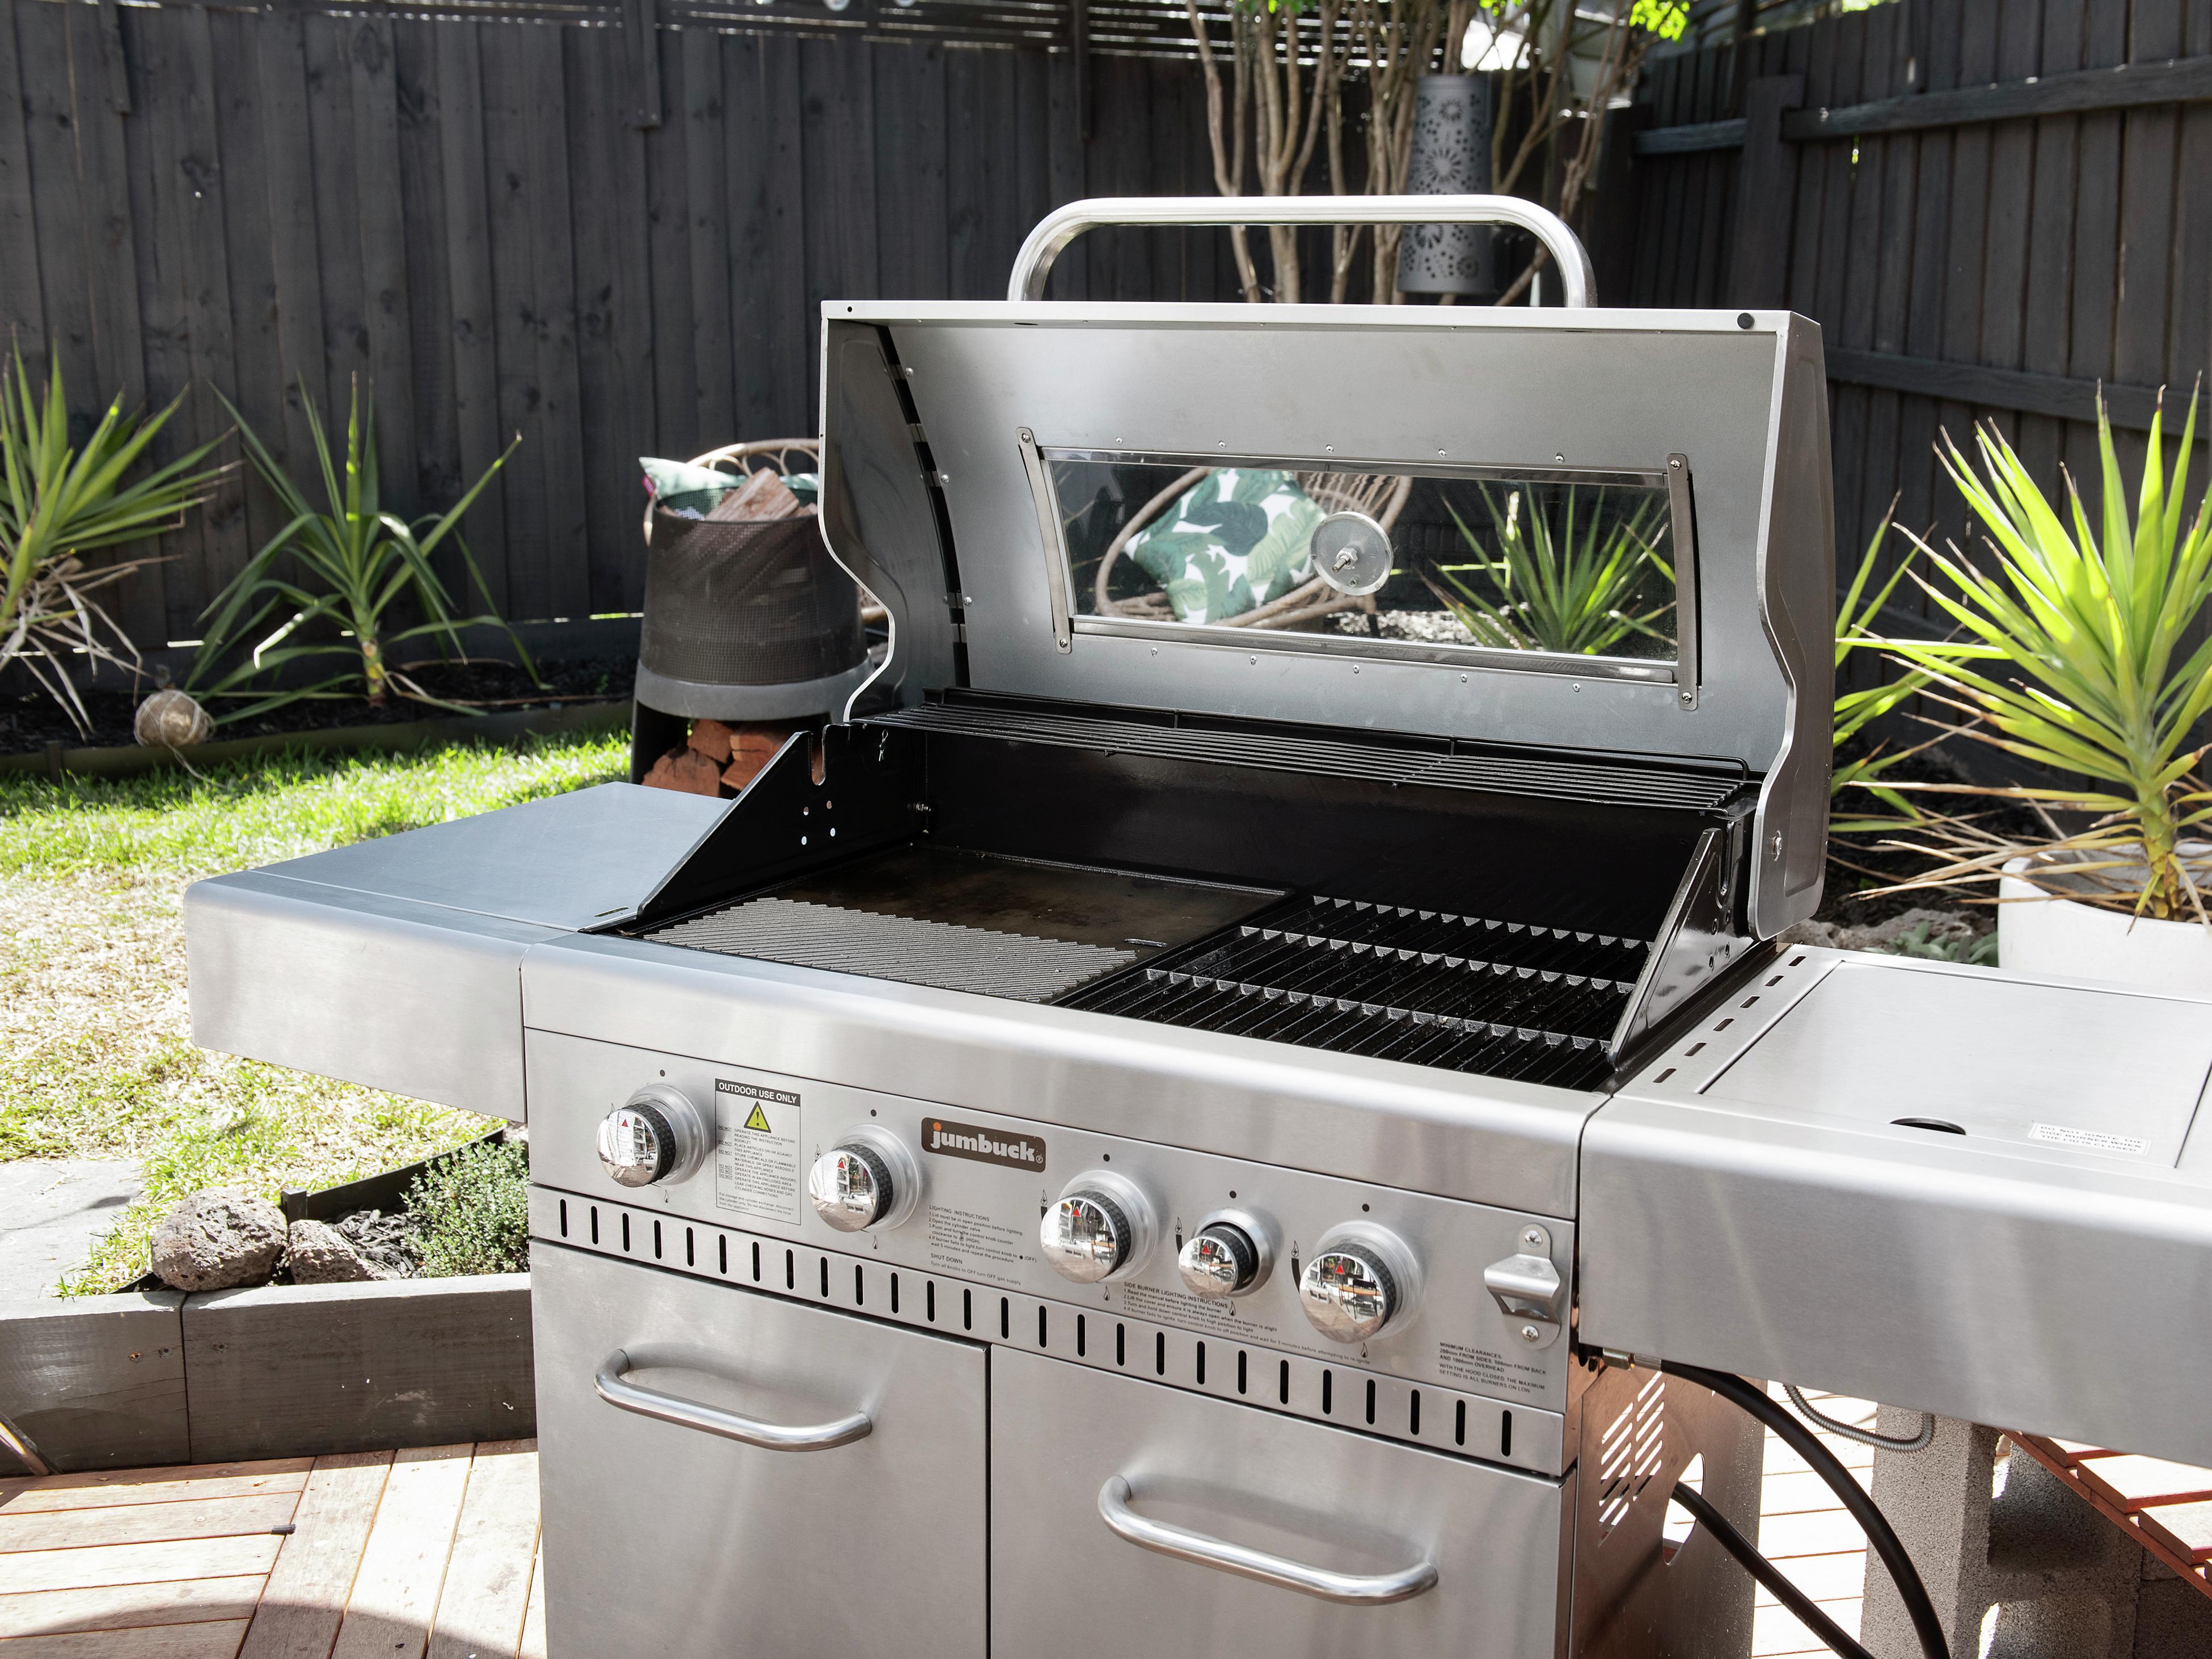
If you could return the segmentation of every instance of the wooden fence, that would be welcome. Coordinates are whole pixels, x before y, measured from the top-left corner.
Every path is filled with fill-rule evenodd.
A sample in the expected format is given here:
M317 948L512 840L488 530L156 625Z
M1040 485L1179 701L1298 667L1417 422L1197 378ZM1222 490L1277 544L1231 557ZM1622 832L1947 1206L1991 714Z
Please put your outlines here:
M1156 56L1080 55L1026 38L897 37L899 10L857 0L842 35L819 7L782 32L734 33L660 15L655 89L613 7L576 7L571 21L424 21L388 15L0 0L0 320L37 368L50 344L81 412L119 390L157 404L185 396L167 452L227 429L226 396L300 477L312 463L299 382L341 426L352 380L373 386L384 491L401 511L447 505L519 434L520 442L466 526L496 603L517 619L632 611L640 599L638 454L690 455L720 441L815 430L816 310L823 297L997 297L1026 229L1055 203L1083 195L1208 190L1202 89L1190 66ZM123 589L118 611L142 646L196 638L206 602L280 523L266 490L240 477L161 548L174 557ZM1054 292L1164 299L1224 292L1226 256L1208 239L1127 233L1070 253ZM1029 7L1064 29L1066 7Z
M1820 23L1661 60L1648 76L1605 190L1595 234L1614 300L1643 306L1790 306L1822 325L1831 385L1840 561L1863 548L1893 496L1902 526L1963 535L1963 507L1932 454L1940 431L1966 443L1977 420L1995 422L2048 487L2067 469L2098 498L2094 408L2101 382L2131 472L2160 386L2172 410L2212 361L2212 0L1904 0ZM2200 446L2191 505L2207 470Z
M467 528L497 605L517 619L632 610L639 599L637 454L684 455L729 439L813 429L816 307L825 296L994 297L1027 228L1054 204L1082 194L1210 192L1201 87L1169 0L854 0L836 14L811 0L454 0L434 21L371 4L342 15L290 0L262 9L0 0L0 319L38 368L49 343L82 414L119 388L132 400L186 398L167 451L225 429L224 395L298 471L308 452L299 385L341 421L350 382L374 386L385 493L402 511L445 504L520 436ZM1905 0L1656 62L1611 150L1588 225L1606 301L1652 306L1790 305L1823 324L1832 385L1840 549L1862 547L1893 495L1903 524L1958 532L1957 496L1932 458L1936 434L1994 418L2045 480L2094 475L2096 385L2137 447L2157 387L2188 388L2212 349L2212 0ZM277 524L267 492L240 477L161 550L173 557L124 589L118 609L142 645L195 638L205 603ZM1058 267L1054 292L1133 298L1226 297L1234 291L1220 235L1128 232L1084 240Z

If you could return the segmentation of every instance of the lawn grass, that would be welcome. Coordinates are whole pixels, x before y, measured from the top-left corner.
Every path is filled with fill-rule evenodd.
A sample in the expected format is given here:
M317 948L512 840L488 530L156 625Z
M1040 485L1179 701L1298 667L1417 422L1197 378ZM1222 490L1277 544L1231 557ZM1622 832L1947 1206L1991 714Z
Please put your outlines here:
M534 741L520 749L459 746L402 756L282 755L192 775L172 770L126 780L0 778L0 1158L130 1157L142 1160L146 1189L64 1291L80 1294L111 1289L143 1273L151 1226L176 1199L208 1186L234 1186L264 1193L326 1185L411 1161L482 1134L488 1125L474 1115L195 1048L190 1042L179 899L188 881L621 777L627 765L627 739L613 736Z

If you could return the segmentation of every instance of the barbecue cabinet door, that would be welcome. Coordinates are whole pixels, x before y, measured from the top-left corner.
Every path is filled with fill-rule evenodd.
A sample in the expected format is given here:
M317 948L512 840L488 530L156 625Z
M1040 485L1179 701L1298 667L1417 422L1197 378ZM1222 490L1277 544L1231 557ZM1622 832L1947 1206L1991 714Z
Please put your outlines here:
M1564 1504L1571 1500L1559 1483L1004 1347L993 1352L993 1652L1000 1659L1031 1659L1062 1650L1133 1656L1200 1655L1210 1659L1553 1659L1562 1651ZM1304 1577L1308 1589L1288 1588L1283 1576ZM1314 1589L1357 1599L1324 1600Z
M537 1242L532 1250L548 1659L981 1659L986 1650L986 1357L980 1346ZM694 1424L736 1418L801 1440L801 1445L772 1450ZM629 1408L608 1402L595 1379L605 1374Z

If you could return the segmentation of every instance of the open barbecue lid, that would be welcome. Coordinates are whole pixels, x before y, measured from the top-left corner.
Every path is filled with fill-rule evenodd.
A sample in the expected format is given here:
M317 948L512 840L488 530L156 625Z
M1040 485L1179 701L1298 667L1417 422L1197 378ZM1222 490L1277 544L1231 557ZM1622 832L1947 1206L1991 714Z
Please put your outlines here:
M823 531L834 553L886 604L892 647L875 684L908 705L949 689L1739 765L1761 781L1753 903L1765 932L1810 910L1823 861L1832 695L1832 520L1824 364L1818 326L1791 313L1607 309L1588 306L1587 256L1556 218L1509 198L1238 200L1240 222L1507 219L1548 241L1571 303L1543 308L1006 302L825 302ZM1093 223L1223 223L1220 200L1076 203L1038 226L1015 270L1013 295L1037 295L1054 252Z

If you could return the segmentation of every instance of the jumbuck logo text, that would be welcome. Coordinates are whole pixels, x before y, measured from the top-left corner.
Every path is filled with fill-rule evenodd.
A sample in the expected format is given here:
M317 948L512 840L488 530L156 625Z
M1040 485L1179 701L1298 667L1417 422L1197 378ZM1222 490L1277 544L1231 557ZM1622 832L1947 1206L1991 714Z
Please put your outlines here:
M926 1117L921 1123L922 1146L927 1152L1034 1171L1044 1169L1046 1163L1046 1146L1041 1139Z

